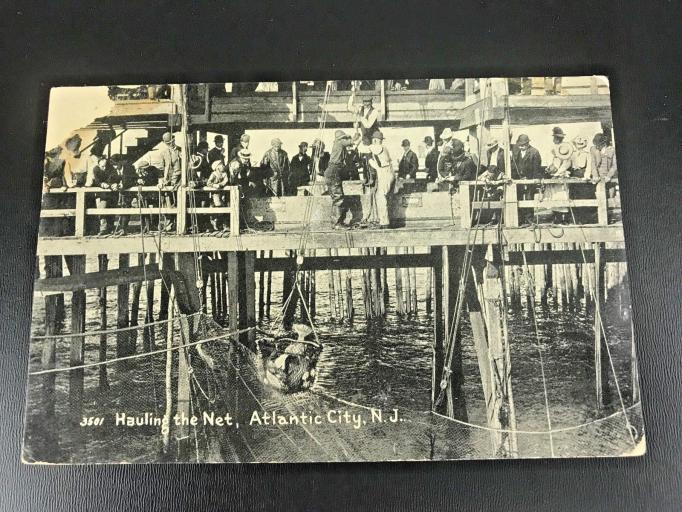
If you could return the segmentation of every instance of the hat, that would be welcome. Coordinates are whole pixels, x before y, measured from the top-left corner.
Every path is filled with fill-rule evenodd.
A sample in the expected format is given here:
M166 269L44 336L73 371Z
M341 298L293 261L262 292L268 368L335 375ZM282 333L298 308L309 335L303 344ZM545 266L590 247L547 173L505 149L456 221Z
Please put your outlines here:
M249 135L245 133L241 135L240 140L242 142L249 142L250 140L250 135Z
M362 99L363 103L372 103L373 101L372 97L366 97Z
M409 147L410 145L410 141L408 139L404 139L401 144L402 147Z
M299 145L299 148L304 146L307 147L308 147L308 143L306 141L302 141Z
M167 143L171 141L172 140L172 136L170 132L165 132L162 136L162 141Z
M574 146L578 149L582 149L586 147L587 145L587 141L586 137L578 136L574 138L573 142Z
M250 150L246 149L242 149L238 152L238 156L242 158L250 158L251 154Z
M517 139L516 144L519 145L529 144L530 140L528 136L525 134L520 134Z
M113 164L117 164L122 163L123 159L123 156L120 154L113 154L112 156L111 154L110 160L112 163Z
M445 128L441 134L440 138L444 140L447 140L452 138L453 137L452 130L449 128Z
M451 143L452 154L453 153L456 157L464 152L464 144L461 140L454 138Z
M493 147L498 145L499 144L497 139L496 138L492 138L487 144L488 147Z
M224 166L222 160L215 160L211 165L211 169L214 171L218 169L219 166Z
M150 164L149 162L145 160L141 160L136 163L135 166L138 170L143 169L144 169L150 166Z
M207 141L200 141L197 145L197 150L208 149L208 145Z
M608 139L605 134L601 133L597 133L594 137L592 142L596 145L603 145L607 144L608 140Z
M222 142L224 141L224 137L221 135L219 134L214 137L214 142L219 143L217 142Z
M346 134L343 130L336 130L335 133L335 140L340 140L346 138L351 138L350 135Z
M570 158L573 149L569 143L563 142L558 145L556 149L555 154L556 157L562 160L566 160Z
M429 144L433 144L434 140L433 139L431 136L426 136L423 141L424 143Z
M552 130L552 136L557 137L561 137L562 139L566 135L560 127L554 127Z
M271 145L274 146L278 145L282 145L282 143L281 139L277 138L273 138L271 141Z
M372 139L376 139L383 140L384 138L384 137L381 131L377 130L375 131L374 131L372 135Z
M203 159L200 155L192 155L190 161L192 170L198 168L201 164Z

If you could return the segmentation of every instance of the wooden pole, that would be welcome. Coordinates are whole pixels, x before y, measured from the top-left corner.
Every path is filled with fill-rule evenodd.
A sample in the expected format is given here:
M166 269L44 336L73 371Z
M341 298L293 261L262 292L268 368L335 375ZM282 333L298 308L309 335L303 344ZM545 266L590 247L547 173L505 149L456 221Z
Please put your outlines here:
M594 257L594 269L595 273L594 280L594 292L595 296L594 311L594 327L595 341L594 346L595 380L597 408L599 411L608 404L610 391L608 377L609 364L607 348L602 327L602 316L604 309L604 289L605 267L605 247L603 243L593 243Z
M417 282L416 281L416 269L413 267L409 268L411 283L411 296L412 310L415 315L418 310ZM414 254L414 246L410 250L411 253Z
M443 264L442 260L443 248L439 246L433 246L430 249L434 263L432 275L433 275L433 283L435 310L433 318L434 326L434 339L432 347L432 386L431 403L432 407L436 412L443 413L447 412L445 401L437 409L435 403L438 394L440 393L444 360L444 333L443 310Z
M228 272L227 273L227 285L229 297L229 327L230 331L237 331L239 328L239 275L238 256L236 252L232 251L227 253ZM232 339L238 343L240 339L239 335L234 335Z
M466 249L461 246L446 246L443 250L443 293L444 333L445 339L452 344L451 356L449 362L449 382L446 392L447 413L450 417L464 421L468 421L468 417L463 388L464 373L462 363L462 353L461 338L458 332L454 332L456 315L457 299L463 262ZM480 330L485 329L480 307L478 311L470 310L470 319L475 336L480 334Z
M84 379L84 369L77 369L69 371L69 405L71 420L76 423L80 422L82 414ZM86 293L84 289L72 292L71 303L71 333L84 333L85 327ZM70 366L78 366L84 364L85 337L70 337ZM86 260L85 256L70 256L71 263L70 270L72 275L81 274L85 273Z
M100 330L107 330L107 287L103 287L98 290L98 305L100 316ZM108 390L109 386L107 372L107 365L101 364L98 369L99 371L99 387L100 391ZM107 361L107 334L101 334L99 338L99 362ZM108 257L105 253L98 256L98 269L100 272L108 270Z
M267 277L266 281L267 283L266 306L266 316L270 319L271 296L272 282L272 271L268 269L267 273ZM274 251L270 250L268 256L271 260L273 257L273 252Z
M125 328L129 326L129 298L130 284L120 284L117 288L117 328ZM129 343L130 331L117 332L116 339L116 353L117 357L131 355L129 348ZM129 265L129 254L119 254L119 269L127 268Z
M240 334L240 341L252 350L256 351L256 334L255 330L256 322L255 299L255 274L254 270L256 254L255 251L247 251L238 253L240 286L239 301L239 312L240 322L239 329L253 328L250 331Z
M487 340L475 337L474 341L477 346L477 352L485 353L488 359L487 363L489 384L489 393L486 397L489 427L502 430L516 430L515 411L512 391L509 347L504 333L505 323L504 318L506 314L500 270L494 260L493 252L491 249L483 271L484 275L482 290L486 306L485 311L487 322ZM513 457L517 455L517 441L515 432L494 432L495 454L500 457ZM482 379L485 372L482 371Z
M261 323L263 320L265 310L264 295L265 273L264 271L260 271L259 274L258 297L258 318ZM266 252L262 250L260 253L260 258L263 259Z
M396 305L397 313L400 317L406 313L403 301L402 269L397 265L395 268L396 298Z
M166 455L170 455L170 442L172 425L173 407L173 371L173 362L174 328L173 328L175 297L175 289L171 287L168 294L169 299L168 320L166 335L166 348L168 349L166 353L165 378L165 412L164 416L168 424L168 428L162 431L163 450Z
M432 305L433 275L433 268L428 268L427 271L426 283L425 294L425 307L427 315L431 315L432 311Z
M155 283L154 281L148 281L146 285L146 308L145 323L150 323L154 322L154 305ZM144 329L143 338L143 349L146 351L155 350L155 330L154 326L149 326ZM148 257L149 264L154 264L155 260L155 254L149 254Z

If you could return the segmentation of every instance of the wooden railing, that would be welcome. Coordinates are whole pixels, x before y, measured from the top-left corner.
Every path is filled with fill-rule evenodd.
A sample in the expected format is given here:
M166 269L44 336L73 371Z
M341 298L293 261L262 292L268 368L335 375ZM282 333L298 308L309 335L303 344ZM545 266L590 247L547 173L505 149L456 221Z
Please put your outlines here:
M75 218L73 236L81 238L95 233L87 233L87 219L95 217L109 216L113 217L126 216L134 218L138 216L164 216L176 218L176 234L185 234L188 230L186 220L187 214L228 216L231 233L239 233L239 187L231 186L221 189L191 189L187 187L162 187L147 186L113 191L96 187L86 187L63 189L52 189L43 193L43 207L40 215L41 219ZM129 206L121 207L111 203L105 208L93 207L96 195L108 195L110 203L117 202L120 193L131 199L138 198L138 193L145 198L153 197L157 204L153 206ZM208 195L208 205L211 200L210 195L214 193L226 193L228 207L190 207L187 197L191 190L198 195ZM170 194L172 198L173 206L164 206L165 199ZM60 199L66 199L60 204L51 205L49 199ZM66 232L66 236L72 235Z
M608 197L607 184L602 180L593 185L589 181L573 178L567 179L526 179L496 182L490 184L480 181L464 181L459 184L460 203L462 210L461 223L462 227L470 227L472 223L472 212L498 210L504 209L504 226L509 227L519 227L519 209L585 208L592 208L597 210L597 225L607 226L609 221L608 213L609 209L620 208L620 197ZM557 185L564 185L568 191L568 199L545 199L540 192L540 198L528 199L520 199L519 188L530 186L533 193L546 185ZM486 186L493 186L504 187L504 200L489 200L480 198ZM587 188L590 184L594 187L595 199L571 199L571 193L577 187ZM614 179L609 182L615 185L618 181Z

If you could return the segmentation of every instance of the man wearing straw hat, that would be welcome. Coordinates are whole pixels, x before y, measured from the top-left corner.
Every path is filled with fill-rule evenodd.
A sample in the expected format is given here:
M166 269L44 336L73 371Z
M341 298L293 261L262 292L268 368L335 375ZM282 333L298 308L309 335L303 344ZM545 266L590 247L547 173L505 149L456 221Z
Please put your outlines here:
M571 160L573 152L573 148L571 144L563 141L565 134L561 128L555 127L552 132L554 146L551 151L552 161L547 168L547 173L556 180L564 180L570 176ZM553 183L546 185L544 193L544 199L558 201L569 200L568 186L563 183ZM556 206L551 209L554 211L554 222L567 224L569 211L567 206Z

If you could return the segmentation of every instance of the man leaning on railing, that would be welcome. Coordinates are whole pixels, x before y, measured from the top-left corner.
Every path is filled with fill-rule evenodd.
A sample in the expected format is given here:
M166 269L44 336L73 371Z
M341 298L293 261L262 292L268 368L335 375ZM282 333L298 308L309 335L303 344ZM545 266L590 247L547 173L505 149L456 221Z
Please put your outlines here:
M162 137L163 144L160 149L161 168L163 172L163 176L158 185L160 189L167 187L171 187L173 191L161 193L163 198L162 202L167 207L171 208L175 206L175 192L180 185L181 175L180 153L178 148L175 144L172 134L169 132L165 132ZM173 221L162 214L160 230L168 232L173 230Z

